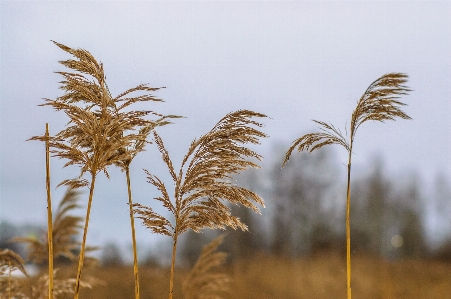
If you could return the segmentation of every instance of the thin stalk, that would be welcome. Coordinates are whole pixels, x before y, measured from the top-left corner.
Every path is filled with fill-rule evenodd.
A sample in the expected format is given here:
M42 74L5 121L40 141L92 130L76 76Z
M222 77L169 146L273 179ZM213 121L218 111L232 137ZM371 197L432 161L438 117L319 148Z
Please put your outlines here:
M351 146L349 150L348 161L348 166L347 185L347 189L346 212L346 234L347 256L347 299L351 299L351 247L350 238L351 234L350 229L350 186L351 166L351 161L352 147L352 143Z
M172 257L171 271L170 280L170 284L169 289L170 287L169 294L169 299L172 299L173 291L174 270L175 266L176 255L177 237L177 235L175 234L173 246Z
M130 212L130 219L132 234L133 255L134 267L135 292L135 299L140 299L139 284L138 266L137 251L135 232L135 229L132 203L133 205L132 198L131 187L130 180L129 167L126 167L126 175L128 191L129 204Z
M54 292L53 288L54 284L53 269L54 268L53 263L53 233L52 218L53 220L52 211L51 199L50 184L50 154L48 138L49 138L49 126L46 122L46 134L45 132L46 140L45 144L46 152L46 181L47 201L48 223L48 245L49 255L48 259L49 265L49 278L48 293L49 299L54 299Z
M173 295L173 289L174 273L175 269L176 253L177 242L179 225L178 224L178 220L180 216L180 200L178 192L179 190L179 181L178 183L177 181L175 190L176 206L175 211L176 209L175 218L175 228L173 231L173 241L174 239L173 246L172 255L171 270L170 279L169 294L168 299L172 299Z
M82 242L81 249L79 256L79 260L77 273L75 286L74 299L78 299L79 297L80 286L81 274L83 266L85 253L85 249L87 233L90 213L93 195L94 189L95 180L96 176L95 173L92 173L92 177L91 182L90 191L87 210L85 222L83 238Z

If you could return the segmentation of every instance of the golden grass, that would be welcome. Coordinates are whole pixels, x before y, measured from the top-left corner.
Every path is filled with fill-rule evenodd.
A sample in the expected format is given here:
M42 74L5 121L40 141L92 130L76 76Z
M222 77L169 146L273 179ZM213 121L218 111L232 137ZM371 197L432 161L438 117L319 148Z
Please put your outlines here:
M227 254L224 252L217 251L218 247L223 243L225 235L223 234L215 238L208 244L204 246L200 255L197 261L184 280L182 285L183 291L184 299L221 299L223 298L222 294L229 292L229 286L231 279L230 275L216 271L221 267L227 258Z
M178 172L174 169L173 164L160 136L154 131L154 140L168 169L174 184L174 194L172 198L163 181L157 176L152 174L146 170L148 182L153 185L159 190L161 195L153 199L160 202L176 219L173 223L163 216L155 212L151 207L142 205L138 203L133 204L135 214L142 220L144 225L154 233L170 236L173 240L171 273L168 298L171 299L173 295L173 282L178 236L191 229L195 232L200 232L204 228L217 229L229 228L247 230L247 226L236 217L231 214L231 208L226 203L238 205L252 209L259 214L259 209L256 204L264 206L263 199L255 193L245 188L233 184L231 176L252 167L256 168L260 167L252 160L261 160L262 156L248 148L247 144L260 144L259 139L268 136L259 130L262 124L251 119L267 117L265 115L249 110L239 110L227 114L207 133L199 138L192 141L187 153L184 157Z
M72 252L79 248L79 242L75 241L84 218L71 215L72 211L81 207L78 205L79 197L79 192L72 190L68 190L59 204L54 216L52 229L53 249L54 257L62 256L70 260L75 261L77 256ZM43 238L39 239L34 237L16 237L11 241L25 243L28 248L28 255L27 260L37 264L41 264L47 260L49 255L47 238Z
M346 260L343 255L336 252L320 254L312 257L292 260L257 254L250 259L238 261L223 270L231 275L231 286L230 291L225 298L232 299L332 299L346 296L346 286L343 282L346 271ZM404 260L389 262L373 256L356 254L352 256L355 262L353 280L353 294L356 298L373 299L441 299L448 298L451 293L451 278L450 263L424 260ZM133 299L134 278L123 274L132 272L132 266L126 267L89 269L89 275L96 277L101 277L105 284L90 289L85 287L81 291L81 296L85 298L108 299L112 298ZM140 275L142 282L140 293L143 298L156 299L167 297L168 281L170 274L170 268L153 268L140 266ZM174 292L174 298L184 298L181 287L183 281L188 275L188 271L178 268L179 275L175 277ZM61 268L61 272L67 271Z
M135 155L141 151L146 143L146 139L150 131L156 127L167 124L166 118L173 118L174 116L164 116L149 110L127 111L133 103L153 101L163 101L148 93L161 89L149 87L145 83L129 89L115 97L112 96L106 82L103 66L87 51L83 49L73 49L62 44L53 42L62 50L72 55L75 58L59 62L74 72L56 72L63 77L60 88L64 91L63 95L54 99L45 99L45 103L40 106L49 106L58 111L63 111L69 118L67 128L61 131L51 138L47 135L31 137L31 140L46 141L47 153L49 146L55 157L70 160L63 166L78 165L81 171L79 178L64 181L58 185L67 185L72 188L89 187L89 197L86 213L84 230L79 259L74 298L78 298L85 254L86 240L96 178L98 173L103 172L109 178L107 167L114 165L119 166L128 172L128 167ZM135 265L134 274L136 281L135 298L139 299L139 288L134 227L131 206L131 193L129 190L130 212ZM156 120L144 119L151 114L160 118ZM136 96L130 96L136 92L144 92L147 94ZM90 173L90 181L82 177L86 173ZM126 183L130 186L129 176ZM50 268L50 278L52 273Z
M49 267L45 269L45 262L50 256L48 242L49 235L45 237L38 238L34 237L16 237L10 241L23 243L27 246L28 252L27 261L34 263L46 270L47 274L42 271L28 282L32 291L29 298L58 298L65 295L69 296L73 296L74 292L74 285L76 281L72 272L70 277L63 274L69 271L64 271L60 272L58 268L52 269L52 264L49 263ZM81 208L78 204L79 197L79 193L73 189L69 189L64 196L57 208L53 220L49 220L54 224L52 226L53 254L53 258L63 257L75 263L77 257L74 251L79 248L80 243L76 241L83 219L84 218L71 215L74 209ZM80 286L90 288L99 282L94 277L85 276L84 280L80 280ZM84 261L86 266L91 266L97 263L95 259L88 256ZM0 265L8 265L0 257ZM87 251L91 251L96 248L87 247ZM16 284L18 290L20 285ZM50 293L54 296L49 297ZM18 298L27 298L22 296ZM58 272L58 277L55 276Z
M351 118L349 136L330 124L318 120L321 132L307 134L295 140L287 152L283 164L287 162L294 149L312 151L328 144L339 144L348 151L348 180L346 210L346 262L336 254L317 255L310 259L287 260L261 255L237 262L228 269L229 273L217 273L211 270L223 264L227 255L216 251L224 237L220 237L206 245L193 269L187 273L181 268L179 278L174 278L178 235L190 230L237 228L247 231L247 226L231 213L228 203L244 206L259 213L258 205L264 206L263 200L258 194L232 183L232 176L251 167L259 168L255 161L263 157L247 147L248 144L259 144L259 139L268 136L259 130L262 124L251 119L267 116L248 110L240 110L227 114L206 134L192 142L177 173L161 138L153 129L168 124L173 115L164 116L149 110L129 111L130 105L140 102L163 101L148 93L161 89L141 84L113 97L107 86L103 67L87 50L75 49L53 42L76 59L59 62L74 72L56 72L64 78L60 85L65 94L55 99L45 99L43 106L50 106L57 111L63 111L70 118L66 128L50 138L47 126L45 135L30 138L46 142L46 151L48 214L48 240L21 238L15 240L27 243L31 249L29 258L38 263L48 259L48 274L41 273L29 281L31 294L20 294L20 282L11 276L11 269L17 268L25 273L19 256L9 251L0 251L0 297L40 298L70 296L79 297L81 286L86 287L81 292L86 298L128 298L134 292L135 299L140 299L140 291L134 221L134 213L154 233L170 236L173 240L171 269L145 269L142 274L146 282L142 289L144 297L161 299L169 285L169 299L174 296L188 299L219 298L227 289L230 275L234 280L230 298L336 298L346 295L351 299L350 204L351 159L355 134L361 124L370 120L383 122L397 118L410 119L401 109L405 104L397 100L400 96L408 94L407 75L400 73L386 74L373 82L358 101ZM89 288L100 281L88 276L81 280L83 266L90 260L85 257L87 232L97 173L103 172L109 177L107 168L114 165L126 172L134 262L134 280L129 280L122 274L124 268L95 269L90 273L105 280L105 287ZM358 266L354 268L355 274L353 279L354 293L360 298L423 298L442 298L451 293L449 284L443 281L451 276L442 264L433 263L433 271L427 261L404 261L393 263L366 256L357 256ZM69 160L64 166L79 165L81 172L77 179L65 180L61 184L72 188L89 187L89 194L76 278L68 278L74 269L63 269L54 281L53 258L61 254L75 261L73 236L77 234L82 218L70 216L67 212L77 207L75 193L68 192L52 222L50 191L49 151L56 157ZM151 133L173 180L175 193L171 196L162 180L146 170L148 181L161 192L161 196L155 198L175 217L173 223L149 207L132 201L129 167L134 157L143 150ZM347 280L346 289L341 282L345 272ZM157 120L145 119L149 115L158 116ZM134 92L144 92L144 95L130 96ZM90 180L82 177L86 174L90 175Z
M295 140L286 153L282 166L288 161L294 149L297 148L298 152L305 150L311 152L326 145L333 144L337 144L342 146L346 149L348 153L346 211L346 240L347 246L346 250L347 260L347 299L351 299L352 292L351 287L351 276L350 227L351 171L351 162L353 150L353 144L356 133L360 125L367 121L376 121L383 122L387 120L395 120L396 118L409 119L411 118L400 109L407 104L397 100L402 95L407 95L411 90L404 83L406 84L408 76L402 73L390 73L382 76L369 85L369 86L358 101L351 118L349 136L344 136L341 131L331 124L321 121L313 120L320 125L321 132L306 134Z
M16 253L8 249L3 249L5 250L0 250L0 298L11 298L22 295L21 289L22 287L18 279L12 276L12 271L17 270L21 271L24 275L28 275L24 267L25 264L21 257Z
M266 298L303 299L338 298L346 296L346 286L344 282L344 276L346 272L346 261L339 253L327 253L307 259L287 260L274 257L258 256L246 261L239 262L234 265L232 291L230 298L244 298L249 299ZM352 255L355 262L353 280L353 294L356 298L375 299L411 299L448 298L451 293L451 273L449 269L449 264L423 260L404 260L393 262L384 261L377 257L366 255Z

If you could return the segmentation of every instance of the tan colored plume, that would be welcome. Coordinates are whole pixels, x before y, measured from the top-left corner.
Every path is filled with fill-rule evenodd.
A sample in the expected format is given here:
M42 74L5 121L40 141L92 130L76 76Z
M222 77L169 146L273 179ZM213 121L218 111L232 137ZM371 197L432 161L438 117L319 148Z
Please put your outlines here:
M294 149L297 148L298 152L306 150L310 152L329 144L337 144L342 146L348 151L347 201L346 199L346 228L347 250L347 299L351 299L351 275L350 232L350 199L351 195L350 190L351 160L353 149L353 142L358 128L366 121L377 121L394 120L398 117L404 119L409 119L411 118L400 109L406 105L398 100L402 95L407 95L411 90L404 83L406 84L408 76L402 73L390 73L384 75L371 83L359 100L355 109L352 114L350 125L350 133L347 139L340 130L325 122L313 120L320 125L321 132L306 134L295 140L286 153L282 166L288 161Z
M192 142L177 173L160 136L154 131L154 141L158 148L167 167L174 184L173 198L161 179L146 170L148 181L158 189L161 195L155 198L174 216L175 220L172 224L167 218L154 211L151 207L142 205L138 203L133 204L134 212L152 232L173 237L173 247L169 298L172 298L174 266L178 236L190 229L197 232L205 228L216 229L222 229L229 228L247 230L247 226L236 217L231 214L231 210L227 203L239 205L250 208L259 214L259 209L256 204L264 206L264 202L256 193L232 183L232 175L251 167L259 167L253 160L261 160L262 156L245 146L249 144L259 144L259 139L267 136L258 129L263 125L251 119L266 117L262 114L247 110L240 110L228 114L224 117L206 134Z
M223 299L221 295L230 290L229 289L231 280L230 275L224 273L216 272L217 268L224 264L227 257L227 253L217 251L217 249L224 241L225 233L217 237L208 244L203 247L201 254L192 269L183 282L182 288L185 299Z

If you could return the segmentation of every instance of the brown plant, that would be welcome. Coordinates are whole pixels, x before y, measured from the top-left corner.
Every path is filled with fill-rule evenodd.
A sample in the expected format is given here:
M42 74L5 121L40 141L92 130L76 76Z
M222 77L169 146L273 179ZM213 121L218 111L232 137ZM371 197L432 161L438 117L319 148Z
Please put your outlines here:
M81 225L83 218L81 217L71 215L70 212L80 207L77 202L79 198L80 193L72 189L68 189L58 206L53 221L53 231L52 235L53 241L53 249L54 257L65 257L74 262L77 258L73 251L79 248L80 243L76 241L76 238L82 225ZM31 261L37 264L41 264L48 259L49 254L48 247L48 242L47 238L39 239L32 237L16 237L11 241L25 243L28 249L28 253L27 260Z
M219 121L210 132L192 142L177 174L167 151L160 136L154 131L154 140L170 173L175 186L174 197L172 201L164 183L156 176L146 171L148 182L155 186L160 192L161 196L155 198L176 218L174 225L165 217L155 212L152 208L137 203L133 204L135 213L152 232L172 237L173 243L169 298L172 299L174 269L178 236L190 229L198 233L203 228L218 229L224 229L228 226L237 229L247 230L246 226L238 218L231 215L230 208L223 202L228 202L250 208L259 214L259 209L254 203L264 206L263 200L255 193L231 183L232 175L251 167L259 168L257 164L249 159L254 158L258 160L262 159L261 155L242 145L249 144L259 144L259 139L267 135L252 126L261 127L261 123L251 120L252 117L266 117L265 115L246 110L240 110L228 114Z
M143 136L135 140L131 146L119 150L124 153L128 153L127 158L121 161L115 163L123 172L125 170L128 195L128 199L130 219L132 237L133 259L134 270L135 290L135 299L140 299L139 282L138 257L137 251L136 238L134 219L133 212L133 205L131 185L130 172L130 165L132 161L139 152L143 151L146 143L151 143L147 141L147 137L153 129L154 130L156 126L161 126L172 123L166 120L168 118L179 118L179 116L170 115L161 117L154 123L147 125L141 128L138 135ZM146 136L145 139L141 138Z
M54 258L63 257L68 259L73 262L77 261L77 256L73 252L79 248L80 244L75 238L79 235L79 231L83 226L81 225L83 218L71 215L72 210L80 208L77 202L79 199L79 192L69 188L59 204L52 222L53 224L52 238L53 242L53 254ZM58 269L52 269L52 275L46 274L41 274L36 284L32 286L32 291L31 298L48 298L48 290L51 282L50 278L52 278L52 294L55 299L65 294L74 294L74 287L75 279L65 278L53 279L56 275ZM17 237L12 239L13 242L20 242L26 244L28 253L27 260L39 265L45 262L49 256L48 235L46 238L39 239L35 237ZM90 288L94 285L99 283L99 281L89 276L80 282L82 287L86 287ZM87 256L85 259L85 265L93 265L98 261L94 258ZM92 251L98 249L93 247L86 247L86 251Z
M54 298L67 298L67 295L73 295L74 291L73 286L75 282L75 278L58 279L58 269L55 269L53 275L55 277L54 284L54 290L53 292ZM36 284L31 286L31 299L44 299L49 298L45 295L47 295L47 289L49 285L49 275L43 273L38 279ZM96 285L103 284L103 282L91 276L87 276L82 280L80 282L81 287L90 289Z
M394 120L398 117L405 119L411 119L401 109L405 104L397 100L401 95L407 95L411 90L403 84L407 82L407 75L400 73L390 73L384 75L373 82L364 93L359 100L351 118L349 140L347 140L340 130L335 128L332 124L314 120L319 125L322 132L306 134L295 140L287 152L283 164L284 166L295 148L299 152L306 150L310 152L329 144L337 144L342 146L348 151L347 199L346 204L346 228L347 250L347 298L351 299L351 268L350 245L350 189L351 159L354 139L358 127L365 122L370 120L383 122L386 120Z
M223 264L227 258L227 254L224 252L218 252L217 249L223 242L226 234L222 234L217 237L208 244L203 247L201 254L192 269L183 282L183 293L185 299L222 299L221 293L227 292L229 290L229 286L231 279L228 274L215 272L214 270Z
M108 178L107 167L130 159L139 150L130 148L134 142L144 142L148 134L140 134L140 128L155 125L155 121L145 119L146 116L153 115L164 117L152 111L145 110L135 111L127 111L128 106L138 102L163 101L147 93L161 89L142 84L128 90L113 98L106 83L103 65L97 62L89 52L83 49L73 49L61 44L53 42L59 47L77 59L61 61L59 63L76 72L56 72L64 77L61 88L65 93L56 99L48 99L40 106L49 106L58 111L62 110L69 118L68 127L52 137L42 136L34 136L32 140L48 141L52 152L56 157L70 160L63 166L76 165L81 166L81 173L78 179L64 181L59 185L67 185L72 188L89 186L89 196L82 242L79 259L74 298L78 298L85 251L85 247L92 201L97 173L103 171ZM145 92L145 94L131 97L129 95L135 92ZM86 173L90 173L90 182L82 177ZM127 148L131 150L123 150Z

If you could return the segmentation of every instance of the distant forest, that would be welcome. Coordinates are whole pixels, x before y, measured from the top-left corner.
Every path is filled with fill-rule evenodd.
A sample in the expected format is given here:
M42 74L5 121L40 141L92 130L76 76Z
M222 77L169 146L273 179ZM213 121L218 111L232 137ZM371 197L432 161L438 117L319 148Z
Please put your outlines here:
M257 215L248 209L233 206L233 213L241 218L248 226L250 232L227 230L227 240L222 249L229 253L230 259L247 257L257 252L289 258L307 257L325 251L336 251L345 252L345 182L341 179L345 170L330 150L325 148L310 154L309 153L294 154L282 170L281 165L285 146L276 151L278 157L269 167L249 170L236 177L237 183L261 195L265 199L266 208L262 212L265 216ZM426 191L423 183L416 173L407 173L402 176L395 177L387 175L382 158L375 158L368 162L365 173L356 174L352 176L351 224L351 253L360 253L371 254L392 260L403 258L432 258L451 261L451 187L447 178L437 175L433 188ZM45 223L40 227L25 224L18 227L1 220L0 225L0 249L10 248L25 257L26 249L22 244L9 242L13 237L46 235ZM222 232L205 230L200 234L190 232L181 237L181 248L178 254L181 264L189 266L195 262L203 245ZM101 262L105 266L123 264L125 259L118 245L110 242L99 249ZM150 264L161 261L157 251L141 258L140 262ZM431 230L435 236L430 236Z
M339 171L345 172L330 150L325 148L316 152L295 154L282 170L280 163L275 163L268 169L249 170L237 178L238 183L262 195L268 207L262 212L267 216L261 217L245 209L237 208L233 211L249 226L250 233L229 231L227 249L233 257L243 257L260 252L291 258L309 256L322 251L336 250L345 252L345 214L346 186ZM366 165L366 172L352 177L351 224L351 252L372 254L388 259L411 258L434 258L451 260L451 190L448 179L437 174L433 189L426 191L423 184L416 173L407 173L403 176L393 177L388 175L382 158L376 157ZM208 238L209 234L201 234L196 237L192 233L188 238L190 243L185 242L182 259L193 262L196 258L200 248L190 248L199 244L192 239ZM427 229L427 223L433 215L433 229ZM280 158L274 161L282 161L284 153L281 146L279 153ZM430 236L431 230L435 236Z

